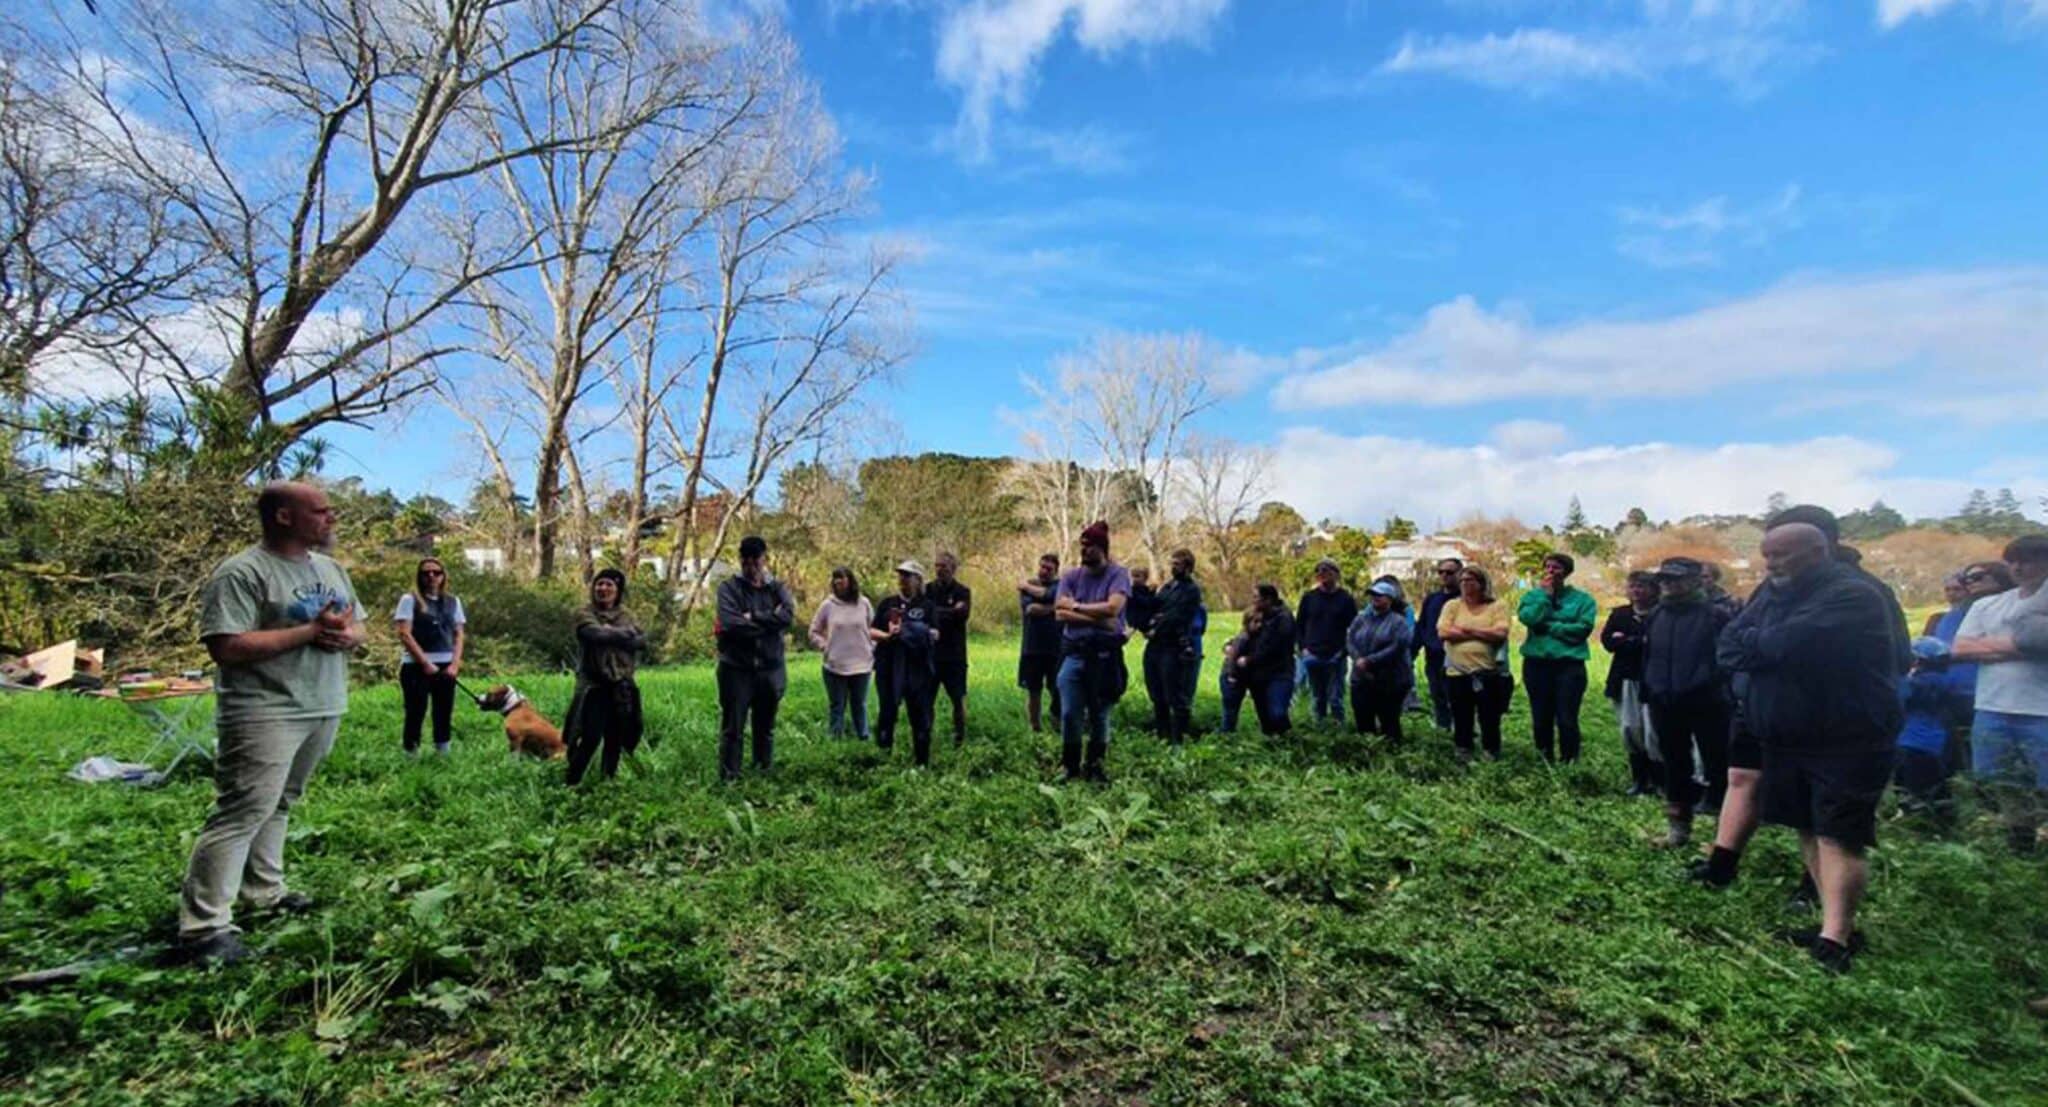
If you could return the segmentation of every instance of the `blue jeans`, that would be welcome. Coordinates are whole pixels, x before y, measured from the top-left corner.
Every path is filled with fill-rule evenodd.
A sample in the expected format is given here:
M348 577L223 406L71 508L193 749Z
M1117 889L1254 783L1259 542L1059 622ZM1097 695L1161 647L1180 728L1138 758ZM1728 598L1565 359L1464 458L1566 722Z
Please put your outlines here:
M1269 736L1287 733L1291 728L1291 721L1288 714L1295 688L1294 682L1288 677L1281 676L1253 685L1250 690L1255 711L1258 715L1261 732Z
M1247 694L1247 688L1242 680L1233 680L1227 669L1219 676L1219 690L1222 708L1220 732L1227 734L1235 732L1242 706Z
M1062 658L1056 682L1060 697L1061 728L1063 747L1063 763L1070 773L1079 773L1083 766L1083 744L1085 731L1087 765L1099 766L1106 751L1109 735L1110 705L1097 703L1089 684L1086 660L1078 655Z
M2009 783L2030 785L2036 791L2048 791L2048 717L1976 710L1971 738L1974 775L1999 778Z
M869 738L867 707L867 695L871 674L866 673L842 675L823 670L823 680L827 691L829 708L829 733L836 739L845 733L848 712L851 711L853 733L863 742Z
M1303 654L1299 666L1306 676L1314 717L1319 720L1329 718L1341 723L1344 718L1347 658L1340 653L1326 660L1311 654Z

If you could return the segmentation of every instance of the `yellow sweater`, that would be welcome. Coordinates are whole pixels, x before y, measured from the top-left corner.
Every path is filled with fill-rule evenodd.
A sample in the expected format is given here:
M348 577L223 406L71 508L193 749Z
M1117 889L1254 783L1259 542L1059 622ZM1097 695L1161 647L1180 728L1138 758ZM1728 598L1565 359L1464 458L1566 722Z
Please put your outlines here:
M1454 627L1466 630L1507 632L1510 628L1510 615L1507 605L1497 599L1474 609L1462 597L1445 602L1438 620L1439 635ZM1448 672L1467 675L1498 670L1497 644L1471 639L1455 641L1445 641L1445 667Z

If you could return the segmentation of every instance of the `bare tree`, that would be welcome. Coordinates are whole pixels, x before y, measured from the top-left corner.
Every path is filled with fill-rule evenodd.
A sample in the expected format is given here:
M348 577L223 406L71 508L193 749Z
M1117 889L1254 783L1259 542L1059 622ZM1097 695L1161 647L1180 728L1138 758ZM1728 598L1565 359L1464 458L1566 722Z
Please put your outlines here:
M92 153L81 136L88 126L46 73L30 73L25 37L0 27L0 396L24 397L36 376L52 376L61 368L72 379L114 368L119 352L147 335L151 321L184 309L200 286L206 258L195 226L177 212L162 194L141 186Z
M210 419L202 450L258 465L325 424L366 420L430 386L432 364L456 348L426 325L482 282L533 264L533 238L459 202L485 175L545 153L588 148L646 121L629 112L537 134L512 147L491 144L485 124L537 101L566 57L620 52L634 23L623 14L664 0L243 0L201 7L133 0L88 23L54 15L59 31L42 42L70 77L69 91L91 107L93 147L200 227L209 248L230 270L235 288L207 305L220 356L175 358L174 369L191 389L215 392L234 405L234 418ZM407 215L420 207L467 219L454 236Z
M668 314L660 307L670 285L666 265L661 265L651 277L657 287L655 306L638 320L629 338L630 356L612 361L608 368L611 385L620 402L620 419L628 440L626 460L629 474L625 482L622 525L625 539L620 561L630 572L640 564L646 529L659 518L654 508L654 482L677 466L673 454L659 450L662 415L676 390L688 379L696 360L666 356L661 339Z
M700 207L710 213L698 272L706 292L697 307L702 345L695 358L703 373L694 410L663 409L664 440L682 476L665 569L664 601L676 595L687 571L691 579L679 612L664 611L671 626L688 618L735 523L751 510L760 487L795 453L827 436L868 385L892 371L910 347L896 326L901 309L892 291L895 256L882 250L854 251L838 238L839 229L859 208L865 180L840 175L838 138L785 43L781 50L756 52L753 77L761 109L712 152L700 181ZM705 502L716 503L715 519L703 518Z
M1041 404L1025 421L1025 442L1037 465L1024 471L1027 494L1056 520L1063 544L1073 539L1076 505L1092 519L1114 499L1121 483L1139 531L1139 545L1155 573L1164 561L1160 547L1168 518L1168 502L1192 419L1215 404L1205 343L1198 335L1108 335L1099 337L1083 349L1055 360L1051 382L1026 382Z
M1269 480L1273 454L1268 448L1245 445L1224 437L1196 434L1187 436L1176 484L1177 507L1188 515L1209 544L1219 569L1228 575L1238 568L1240 527L1252 521L1271 489Z
M594 536L587 484L573 446L605 428L578 421L585 399L610 380L609 366L625 356L629 330L664 311L664 284L680 254L711 213L698 204L697 165L750 115L759 90L721 56L751 47L744 39L713 40L679 11L649 4L621 10L615 43L605 49L569 51L530 87L502 76L493 91L503 109L486 123L489 147L501 155L535 149L526 157L506 157L494 173L502 198L530 243L531 267L483 280L474 288L496 358L512 370L533 439L531 565L536 578L553 575L567 490L575 518L579 560L586 574L592 569ZM548 136L560 133L604 135L603 139L575 147L549 147Z

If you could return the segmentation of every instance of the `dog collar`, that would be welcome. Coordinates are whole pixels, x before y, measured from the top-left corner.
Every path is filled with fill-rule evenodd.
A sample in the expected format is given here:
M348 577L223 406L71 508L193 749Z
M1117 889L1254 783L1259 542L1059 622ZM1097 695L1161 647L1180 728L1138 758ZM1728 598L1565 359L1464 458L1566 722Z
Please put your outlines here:
M516 691L508 688L507 701L497 710L500 715L508 715L524 703L524 697Z

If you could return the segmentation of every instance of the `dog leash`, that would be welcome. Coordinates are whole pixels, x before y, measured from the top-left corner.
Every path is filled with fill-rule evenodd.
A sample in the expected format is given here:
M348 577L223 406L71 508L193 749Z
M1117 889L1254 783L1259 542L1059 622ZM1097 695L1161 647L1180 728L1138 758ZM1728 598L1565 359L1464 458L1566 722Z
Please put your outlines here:
M473 704L480 705L483 697L477 694L457 678L453 680L457 687L472 700Z

